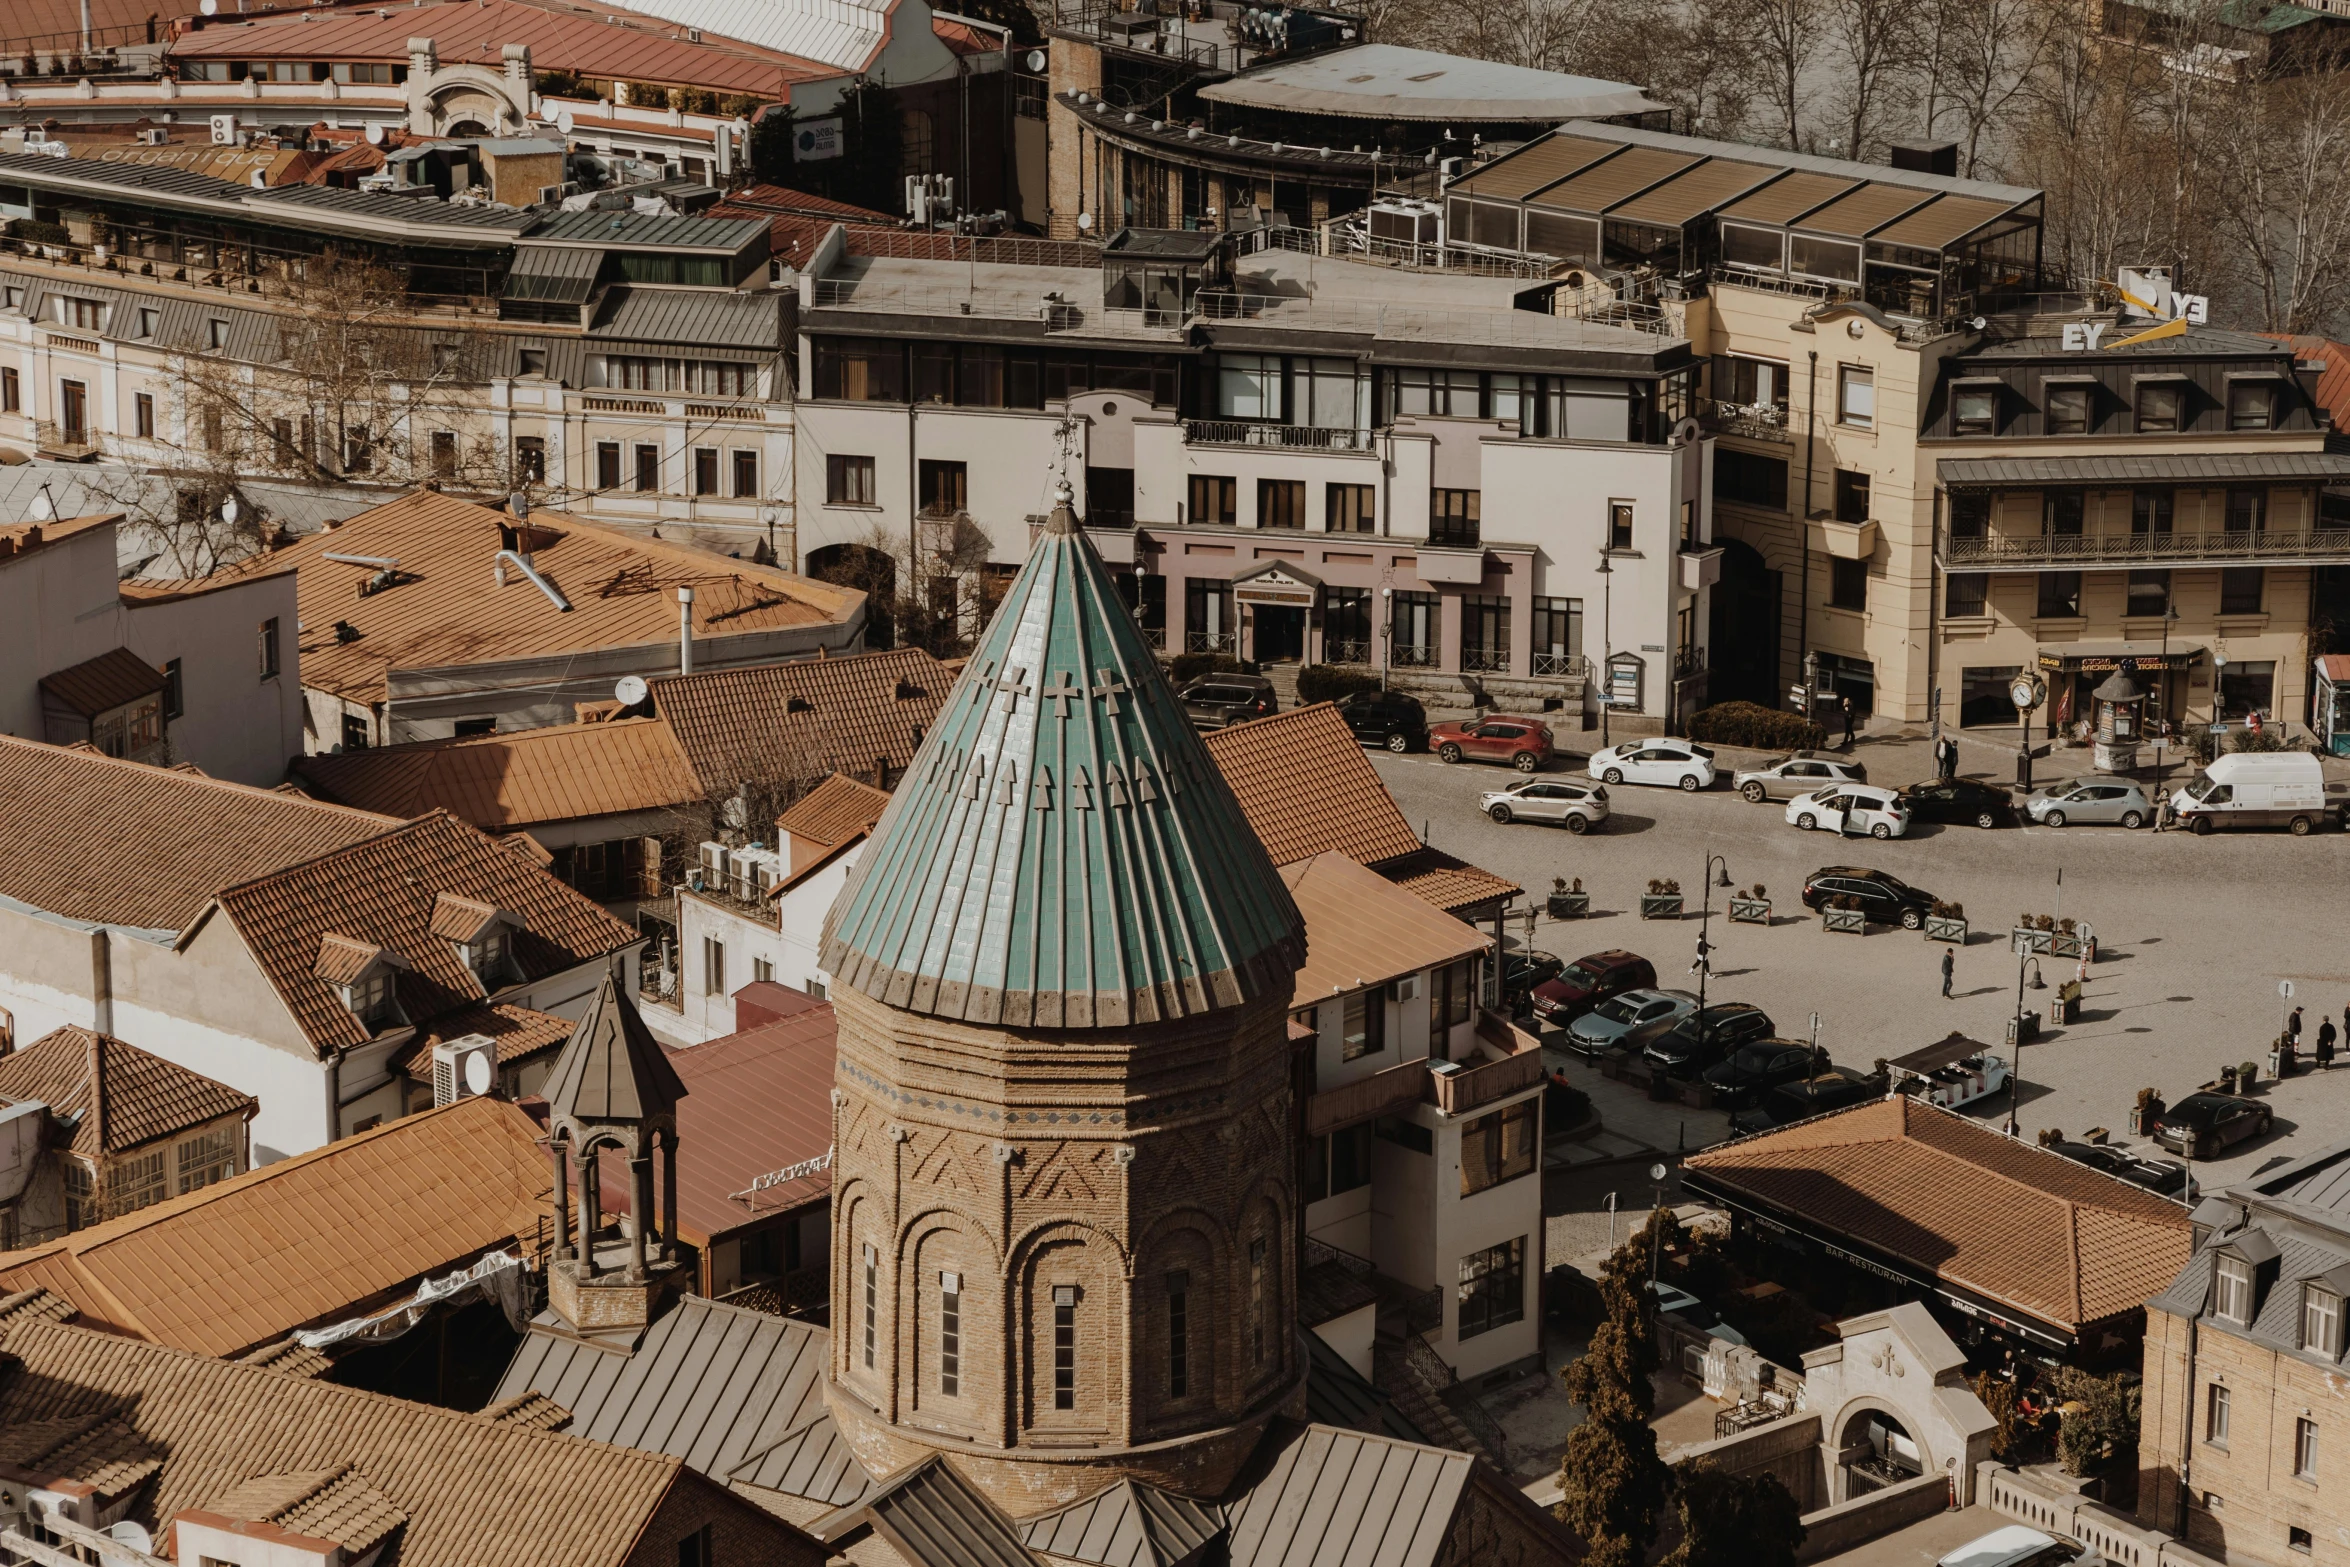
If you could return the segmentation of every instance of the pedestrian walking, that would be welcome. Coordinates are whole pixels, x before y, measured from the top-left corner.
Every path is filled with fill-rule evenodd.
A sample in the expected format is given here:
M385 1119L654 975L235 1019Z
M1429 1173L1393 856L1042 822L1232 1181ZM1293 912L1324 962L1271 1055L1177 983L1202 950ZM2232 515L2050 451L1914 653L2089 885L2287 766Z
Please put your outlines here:
M2337 1035L2335 1026L2331 1017L2322 1018L2317 1031L2315 1049L2316 1061L2320 1070L2329 1070L2332 1062Z
M1953 994L1954 954L1952 950L1946 947L1943 953L1941 963L1941 994L1943 999L1951 999Z
M2301 1040L2303 1027L2302 1008L2296 1005L2292 1010L2287 1023L2286 1036L2289 1043L2297 1047Z
M1854 743L1855 733L1855 712L1851 698L1846 696L1839 699L1843 722L1842 748L1849 750Z

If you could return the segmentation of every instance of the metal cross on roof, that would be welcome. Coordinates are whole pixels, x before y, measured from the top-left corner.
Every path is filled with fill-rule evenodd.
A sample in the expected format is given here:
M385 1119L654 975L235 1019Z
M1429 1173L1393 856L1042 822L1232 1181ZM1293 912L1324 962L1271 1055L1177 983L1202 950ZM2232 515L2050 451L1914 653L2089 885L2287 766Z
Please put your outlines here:
M1069 703L1088 695L1085 685L1072 683L1068 671L1056 671L1053 677L1054 684L1041 692L1043 700L1056 703L1058 717L1064 719L1069 718Z

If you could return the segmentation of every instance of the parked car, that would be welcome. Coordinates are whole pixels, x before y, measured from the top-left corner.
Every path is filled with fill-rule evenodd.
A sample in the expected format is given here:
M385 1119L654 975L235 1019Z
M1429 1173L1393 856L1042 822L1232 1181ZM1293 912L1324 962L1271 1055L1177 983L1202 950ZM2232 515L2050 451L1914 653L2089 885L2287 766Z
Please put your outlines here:
M1658 1315L1672 1317L1710 1336L1742 1347L1748 1342L1739 1330L1723 1322L1715 1311L1691 1294L1671 1284L1653 1279L1648 1286L1656 1294Z
M2210 1157L2245 1140L2265 1135L2273 1128L2274 1112L2267 1104L2247 1098L2213 1092L2198 1092L2169 1107L2153 1132L2156 1144L2189 1160Z
M1358 740L1399 754L1426 748L1429 729L1423 706L1417 699L1399 691L1361 692L1345 697L1335 704L1338 712Z
M1612 786L1628 782L1673 787L1692 792L1711 787L1716 778L1713 751L1678 737L1630 741L1594 753L1586 768L1587 775Z
M1518 1002L1528 997L1532 991L1560 974L1565 966L1562 959L1548 952L1525 948L1505 950L1501 964L1500 981L1505 1005L1514 1011Z
M1562 1028L1608 998L1656 984L1654 967L1647 959L1619 948L1581 957L1533 991L1533 1007L1539 1020Z
M1818 1076L1789 1083L1765 1091L1753 1106L1733 1113L1730 1124L1734 1134L1753 1134L1884 1096L1885 1088L1883 1081L1839 1065Z
M1852 867L1824 867L1807 877L1802 892L1802 904L1816 912L1832 897L1850 897L1858 900L1868 921L1918 930L1936 899L1930 893L1911 887L1882 871Z
M1667 1075L1687 1078L1696 1076L1747 1043L1772 1035L1775 1028L1769 1016L1752 1003L1712 1003L1683 1017L1639 1047L1644 1060Z
M1704 1071L1701 1079L1714 1090L1715 1103L1729 1108L1751 1103L1767 1090L1814 1075L1825 1069L1824 1054L1806 1043L1766 1037L1743 1045Z
M1868 782L1864 764L1817 751L1803 750L1751 769L1735 772L1732 785L1750 803L1789 799L1812 793L1831 784Z
M1610 801L1605 786L1591 786L1564 780L1536 779L1504 790L1488 791L1480 797L1480 808L1497 823L1506 824L1521 820L1562 825L1578 836L1606 822Z
M2186 1165L2178 1161L2144 1158L2110 1146L2073 1142L2049 1144L2051 1151L2065 1158L2165 1196L2181 1196L2185 1191L2189 1173Z
M1277 712L1278 696L1270 681L1263 676L1232 673L1220 673L1198 677L1178 693L1188 719L1196 728L1219 729Z
M1695 1010L1699 1001L1693 993L1679 990L1639 989L1608 998L1568 1024L1566 1047L1592 1057L1604 1054L1635 1032L1653 1027L1659 1031Z
M1536 772L1552 758L1553 736L1547 725L1535 718L1511 715L1490 715L1482 720L1440 723L1429 727L1426 741L1441 761L1452 764L1470 760L1507 763L1522 772Z
M1786 807L1785 820L1801 830L1829 830L1844 834L1865 832L1871 837L1884 840L1906 835L1910 819L1906 805L1896 791L1876 786L1842 784L1828 786L1811 795L1794 800Z
M2068 1567L2086 1555L2086 1547L2022 1525L2008 1525L1990 1532L1940 1557L1934 1567Z
M2142 788L2131 780L2107 778L2085 778L2056 783L2036 790L2025 800L2024 811L2033 820L2055 829L2071 824L2117 824L2134 830L2153 818L2154 807Z
M2171 797L2170 804L2181 824L2200 834L2221 828L2283 825L2301 836L2320 826L2337 826L2343 822L2341 797L2327 791L2316 756L2305 752L2231 753L2218 757Z
M1983 830L2016 824L2019 818L2009 789L1964 778L1929 781L1911 785L1901 792L1913 822L1961 825L1971 824Z

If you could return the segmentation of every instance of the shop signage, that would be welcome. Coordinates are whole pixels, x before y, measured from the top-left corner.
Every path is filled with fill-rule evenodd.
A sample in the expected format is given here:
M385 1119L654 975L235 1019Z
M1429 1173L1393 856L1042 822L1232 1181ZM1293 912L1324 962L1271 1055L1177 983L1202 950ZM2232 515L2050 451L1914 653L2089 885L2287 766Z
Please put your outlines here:
M1318 596L1318 588L1275 571L1262 574L1233 583L1233 596L1237 603L1268 606L1312 608Z
M2037 666L2045 670L2071 669L2086 672L2110 672L2118 669L2127 672L2188 669L2200 655L2193 651L2169 654L2138 654L2066 655L2042 651L2037 654Z

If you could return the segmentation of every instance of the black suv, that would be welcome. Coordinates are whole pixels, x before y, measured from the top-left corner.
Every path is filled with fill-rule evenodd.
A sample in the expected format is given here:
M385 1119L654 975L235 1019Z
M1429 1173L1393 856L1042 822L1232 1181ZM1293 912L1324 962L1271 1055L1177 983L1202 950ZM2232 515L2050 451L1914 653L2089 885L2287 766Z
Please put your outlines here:
M1746 1043L1702 1073L1702 1080L1713 1090L1715 1103L1728 1109L1750 1103L1763 1093L1782 1084L1807 1078L1828 1070L1825 1052L1795 1041L1767 1038Z
M1766 1092L1755 1106L1732 1114L1730 1125L1733 1133L1742 1135L1758 1133L1884 1096L1885 1082L1841 1065L1820 1076L1782 1085Z
M1817 911L1835 897L1855 899L1869 922L1919 929L1936 899L1929 893L1910 887L1889 874L1869 868L1829 867L1814 872L1803 885L1801 899L1806 907Z
M1337 710L1357 739L1365 744L1382 746L1397 754L1426 749L1428 724L1422 703L1405 693L1390 691L1365 692L1350 695L1336 703Z
M1767 1014L1751 1003L1713 1003L1698 1013L1690 1013L1635 1047L1649 1064L1670 1076L1688 1077L1698 1075L1743 1045L1772 1035L1775 1027Z
M1206 730L1227 727L1277 712L1279 699L1270 681L1263 676L1233 673L1218 673L1200 677L1184 687L1178 696L1192 725Z

